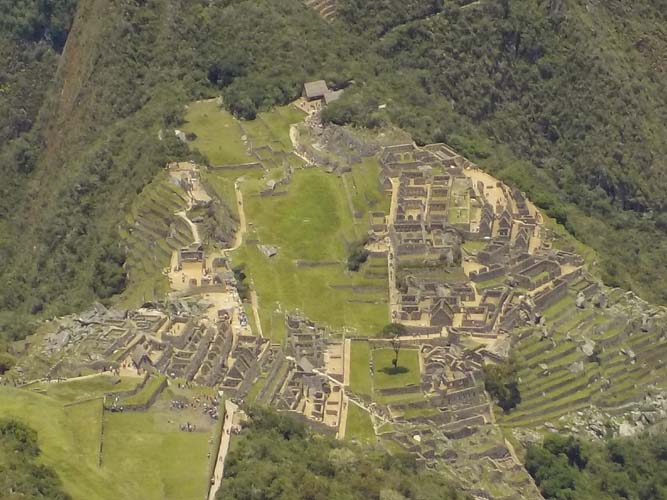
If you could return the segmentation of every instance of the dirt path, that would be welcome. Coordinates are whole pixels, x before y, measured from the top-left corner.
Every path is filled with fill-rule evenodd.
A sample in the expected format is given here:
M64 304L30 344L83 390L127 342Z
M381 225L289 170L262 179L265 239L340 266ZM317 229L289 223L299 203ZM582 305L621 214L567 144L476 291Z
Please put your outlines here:
M309 166L314 165L314 163L304 155L299 152L299 133L297 128L297 124L291 124L290 127L290 140L292 144L293 148L293 153L301 159Z
M395 266L394 264L395 254L389 237L387 237L387 243L389 250L387 257L388 273L389 303L389 321L393 322L399 311L399 295L396 286ZM398 200L398 193L400 185L400 180L390 179L392 186L392 192L389 217L388 216L387 227L390 233L394 224L397 210Z
M251 302L253 313L259 336L263 338L264 337L261 323L259 313L258 297L256 291L253 289L250 293Z
M343 395L342 407L339 421L340 421L338 430L336 438L340 440L345 439L347 418L349 402L349 398L345 395Z
M214 500L221 483L224 473L224 464L229 447L231 438L231 430L235 413L238 409L237 405L226 399L225 404L225 418L220 446L214 472L213 481L210 488L208 498L210 500Z
M351 357L351 339L345 339L344 342L344 386L349 388L350 382Z
M174 214L183 219L189 226L193 236L193 243L200 244L201 240L197 226L189 219L185 211L181 211Z
M225 252L231 252L237 250L243 244L243 238L247 231L247 220L246 218L243 200L243 195L240 187L240 183L237 179L234 186L239 217L239 226L235 236L235 241L233 246L222 251Z

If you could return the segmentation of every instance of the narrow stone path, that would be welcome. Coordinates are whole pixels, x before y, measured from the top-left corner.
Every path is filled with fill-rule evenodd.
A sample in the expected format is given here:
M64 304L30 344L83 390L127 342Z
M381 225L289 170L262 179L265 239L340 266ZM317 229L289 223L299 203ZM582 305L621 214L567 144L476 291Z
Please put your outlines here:
M355 216L355 212L352 198L346 176L344 174L340 176L342 181L346 196L346 198L353 224L353 228L356 237L359 237L358 232L357 226L358 222Z
M263 338L264 337L261 323L259 314L259 310L258 297L256 291L253 289L250 293L251 303L256 326L258 331L259 336Z
M233 246L222 251L225 252L231 252L237 250L243 244L243 238L247 231L247 220L246 218L243 200L243 195L240 186L240 181L236 180L234 185L239 218L239 226L235 236L235 241Z
M231 431L235 413L239 407L227 399L225 402L225 418L222 435L213 477L208 496L208 500L214 500L221 483L224 473L224 463L228 452L231 439Z
M394 322L399 312L400 307L399 302L399 295L396 286L395 265L394 260L396 257L393 246L389 237L387 237L388 252L387 256L388 274L389 300L389 321ZM388 217L387 226L388 232L391 234L395 221L398 203L398 193L400 186L400 180L390 179L392 187L392 193L390 207L390 212Z
M186 211L179 211L174 214L183 219L188 225L192 233L193 237L193 244L200 244L201 240L199 232L197 227L188 217Z
M299 133L295 124L291 124L290 127L290 140L292 144L293 148L292 152L306 163L306 165L310 166L314 165L314 162L306 157L306 156L299 152Z

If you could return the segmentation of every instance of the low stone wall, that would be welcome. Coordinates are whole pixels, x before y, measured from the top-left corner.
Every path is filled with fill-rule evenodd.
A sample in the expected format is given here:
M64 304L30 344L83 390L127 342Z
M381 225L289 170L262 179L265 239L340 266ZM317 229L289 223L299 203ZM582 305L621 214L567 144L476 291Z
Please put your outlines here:
M384 396L399 395L403 395L416 393L421 392L422 388L418 385L409 386L396 388L382 389L376 390L379 394Z
M311 428L313 428L318 432L332 436L336 435L337 429L328 426L322 423L314 421L308 418L301 413L291 410L278 410L278 412L288 416L302 423Z
M141 390L142 390L145 385L150 377L150 373L147 373L144 377L142 381L134 388L130 390L125 391L113 392L109 392L104 394L104 398L117 397L121 398L126 397L132 396L136 394Z
M159 396L164 390L167 387L168 383L167 379L165 378L150 397L146 403L141 404L137 404L123 405L124 411L147 411L155 402Z
M259 193L260 198L261 197L270 197L285 196L289 194L289 192L287 191L282 191L266 190Z
M216 170L220 171L229 170L244 170L263 169L263 166L261 162L251 162L249 163L238 164L226 165L213 165L209 167L209 170Z
M505 275L506 271L505 266L499 265L493 265L493 266L482 269L478 271L472 271L469 276L472 282L481 282L491 280Z

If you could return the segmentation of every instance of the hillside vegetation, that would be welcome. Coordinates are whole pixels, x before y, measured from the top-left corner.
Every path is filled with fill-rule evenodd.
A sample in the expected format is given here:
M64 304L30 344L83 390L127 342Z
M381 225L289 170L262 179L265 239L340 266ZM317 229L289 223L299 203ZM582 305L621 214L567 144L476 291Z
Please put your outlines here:
M0 152L0 170L4 176L0 252L4 261L0 302L2 330L16 337L27 333L29 321L15 315L58 314L77 309L95 299L108 300L127 286L126 269L127 249L118 237L134 198L167 161L194 156L172 134L182 121L186 101L223 94L225 106L243 119L298 97L303 80L321 78L341 87L354 80L345 95L325 116L329 121L374 127L390 122L407 129L419 142L445 141L508 182L518 185L552 216L600 254L598 269L609 284L626 286L655 301L667 301L665 218L665 104L666 3L661 1L585 3L579 0L379 2L340 0L338 21L328 24L297 0L228 0L212 3L199 0L139 1L82 0L45 3L28 1L3 11L0 32L14 61L2 75L2 118L2 133L9 139ZM24 112L16 113L18 101L30 103Z
M36 462L40 452L35 431L16 421L2 419L0 423L0 488L4 499L6 492L11 497L18 497L29 499L47 498L54 500L66 500L71 498L62 491L62 485L53 470Z
M637 438L611 440L605 443L587 443L572 437L549 436L542 445L536 445L528 449L526 460L526 467L538 484L545 499L574 500L602 499L607 500L627 499L650 500L658 500L667 498L667 480L664 463L667 458L667 434L662 433L654 435L644 435Z
M414 459L409 456L392 456L385 453L362 452L359 448L353 447L323 436L315 436L302 424L290 418L273 413L269 410L253 409L248 427L228 456L225 471L225 478L215 498L234 500L252 498L283 500L375 499L392 500L418 499L423 500L463 500L470 497L456 490L442 475L430 471L418 472Z

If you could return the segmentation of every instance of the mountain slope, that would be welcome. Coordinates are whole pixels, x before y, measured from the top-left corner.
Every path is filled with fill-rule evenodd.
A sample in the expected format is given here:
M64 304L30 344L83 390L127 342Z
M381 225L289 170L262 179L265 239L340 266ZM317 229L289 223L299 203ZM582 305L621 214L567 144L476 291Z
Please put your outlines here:
M37 30L37 39L24 40L0 21L3 37L36 50L60 39L32 71L54 76L16 93L4 93L0 106L15 112L19 99L31 103L25 115L11 112L15 140L0 149L1 170L8 183L3 187L1 256L8 265L1 270L0 310L13 314L57 314L76 309L96 298L108 299L125 286L125 251L117 236L133 199L167 161L186 158L189 153L170 133L179 125L187 100L223 94L225 105L243 118L296 97L304 80L322 78L339 85L354 84L326 116L331 121L374 127L390 121L411 132L418 142L445 141L505 180L517 186L600 255L599 272L609 284L630 287L650 300L667 301L666 237L665 155L667 147L665 73L665 1L585 3L579 0L378 2L339 0L337 20L329 24L298 0L228 0L215 4L198 0L144 1L81 0L61 3L76 15L69 39L63 44L67 23L56 16L55 28Z

